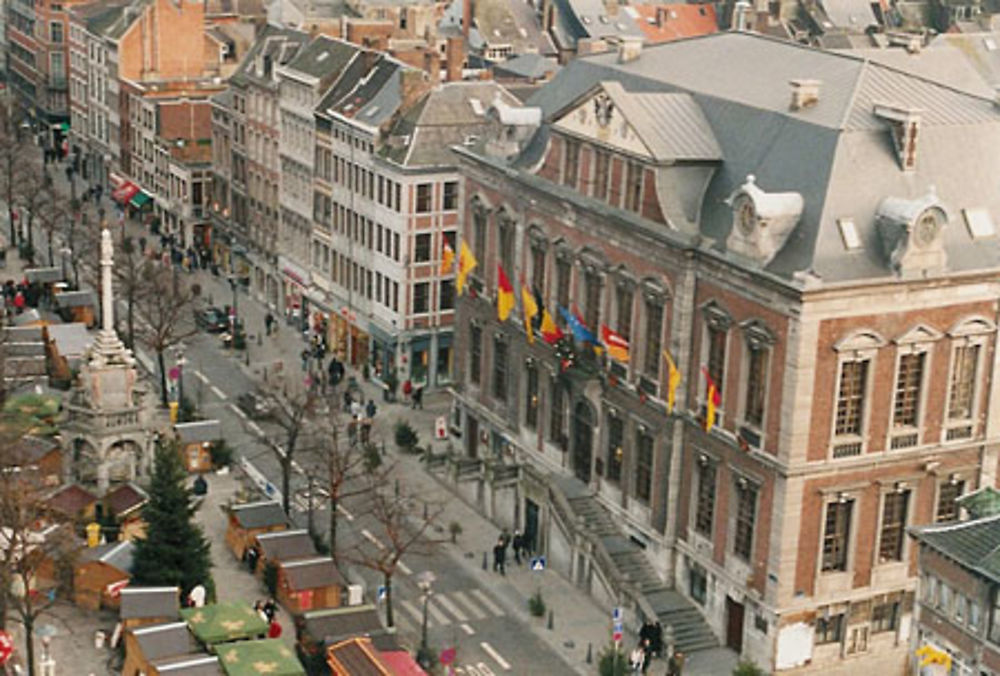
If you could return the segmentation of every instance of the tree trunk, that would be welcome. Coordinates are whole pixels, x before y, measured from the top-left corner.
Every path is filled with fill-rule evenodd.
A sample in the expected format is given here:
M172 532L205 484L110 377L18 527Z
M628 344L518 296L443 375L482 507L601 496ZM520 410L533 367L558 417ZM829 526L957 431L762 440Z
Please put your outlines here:
M334 490L330 490L330 497L329 533L330 539L330 553L336 563L337 561L337 537L338 515L337 509L339 504L339 499Z
M32 256L28 259L33 261L33 227L32 229L33 222L33 213L29 211L28 217L26 221L27 231L27 242L28 246L32 251Z
M385 598L386 602L386 621L387 627L391 628L395 626L394 621L392 598L392 575L388 573L384 573Z
M165 365L164 354L162 350L157 350L157 356L161 393L161 403L163 407L168 407L167 390L167 383Z
M15 218L15 213L12 205L12 199L8 194L8 213L10 232L10 240L9 245L14 247L17 243L17 230Z
M282 475L282 507L285 514L291 517L290 504L290 481L292 470L292 454L290 450L286 449L285 456L280 458L280 463Z
M48 249L49 267L54 267L53 240L53 228L48 230L47 231L47 243Z
M25 641L27 669L28 676L35 676L35 654L33 636L34 619L29 612L22 617L22 622L25 633Z

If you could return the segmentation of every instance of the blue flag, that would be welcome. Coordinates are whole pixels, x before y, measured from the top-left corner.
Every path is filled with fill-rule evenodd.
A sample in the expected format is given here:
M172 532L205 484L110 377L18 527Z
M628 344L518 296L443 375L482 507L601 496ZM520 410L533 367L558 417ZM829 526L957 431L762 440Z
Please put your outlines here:
M558 311L567 323L574 337L577 341L598 345L599 342L595 335L588 329L578 317L562 306L558 306Z

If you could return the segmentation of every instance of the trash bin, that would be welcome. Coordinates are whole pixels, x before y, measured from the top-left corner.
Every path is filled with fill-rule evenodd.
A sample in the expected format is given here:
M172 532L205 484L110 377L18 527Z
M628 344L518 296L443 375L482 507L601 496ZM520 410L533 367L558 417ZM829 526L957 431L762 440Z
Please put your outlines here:
M95 632L94 641L95 649L101 649L104 647L106 639L106 634L103 630L99 630Z

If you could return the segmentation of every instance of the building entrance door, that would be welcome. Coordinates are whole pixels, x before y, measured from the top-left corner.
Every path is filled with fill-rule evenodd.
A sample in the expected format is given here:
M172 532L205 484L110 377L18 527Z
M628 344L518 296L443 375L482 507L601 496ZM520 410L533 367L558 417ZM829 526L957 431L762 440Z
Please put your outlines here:
M731 598L727 596L726 601L727 622L726 627L726 643L727 647L733 650L738 654L742 654L742 650L744 619L744 605L736 602Z

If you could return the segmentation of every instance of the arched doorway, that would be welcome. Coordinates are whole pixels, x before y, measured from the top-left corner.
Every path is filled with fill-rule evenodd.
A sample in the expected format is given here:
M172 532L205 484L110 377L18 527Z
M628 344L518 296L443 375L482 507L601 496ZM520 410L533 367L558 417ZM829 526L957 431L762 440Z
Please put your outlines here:
M579 401L574 409L573 426L573 468L575 476L585 483L589 483L591 476L591 472L593 449L593 433L595 421L595 415L593 409L587 401Z

